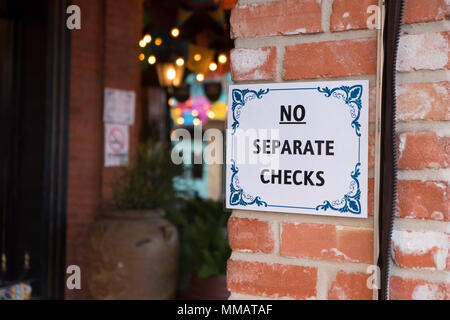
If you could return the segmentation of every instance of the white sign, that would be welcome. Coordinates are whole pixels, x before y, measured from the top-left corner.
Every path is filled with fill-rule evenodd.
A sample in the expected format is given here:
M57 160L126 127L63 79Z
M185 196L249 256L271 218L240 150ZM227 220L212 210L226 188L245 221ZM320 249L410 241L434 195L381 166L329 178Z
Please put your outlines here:
M123 90L109 88L105 88L104 105L104 122L110 122L131 125L134 123L135 95L135 91Z
M126 125L105 123L105 167L116 166L124 166L128 165L129 159L129 127Z
M367 218L368 138L368 80L352 81L286 83L235 85L229 87L228 131L227 129L226 208L237 209L285 212L290 213L363 218Z

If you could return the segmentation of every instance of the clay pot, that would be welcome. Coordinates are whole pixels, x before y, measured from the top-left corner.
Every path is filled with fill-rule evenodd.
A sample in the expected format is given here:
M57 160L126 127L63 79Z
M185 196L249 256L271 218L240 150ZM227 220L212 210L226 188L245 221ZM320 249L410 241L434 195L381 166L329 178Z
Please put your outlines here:
M192 277L188 287L185 292L181 293L178 297L178 299L183 300L227 300L230 294L227 288L226 279L226 275L215 275L205 278L199 278L195 272Z
M179 238L176 227L163 218L162 211L111 210L102 212L98 219L90 225L88 236L85 265L86 284L89 297L93 299L171 299L175 296L178 265Z

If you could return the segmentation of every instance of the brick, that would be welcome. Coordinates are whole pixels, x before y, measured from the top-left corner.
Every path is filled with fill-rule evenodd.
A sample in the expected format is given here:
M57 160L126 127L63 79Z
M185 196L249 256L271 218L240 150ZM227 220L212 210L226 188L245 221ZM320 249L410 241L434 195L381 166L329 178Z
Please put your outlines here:
M448 82L439 82L437 83L418 83L406 84L398 86L396 91L397 103L397 121L422 120L450 120L450 109L448 104L450 83Z
M238 7L232 10L230 19L231 29L231 38L277 35L282 35L308 33L318 32L322 31L321 22L321 6L320 1L312 0L290 0L286 1L281 1L246 5Z
M448 198L448 184L445 182L426 181L424 182L416 180L397 180L397 216L404 218L427 219L432 220L449 221L450 206L450 202Z
M449 13L450 6L448 5L446 0L429 0L425 1L421 0L406 0L405 2L403 18L403 23L411 23L424 22L444 20Z
M230 245L232 250L241 251L260 252L269 253L273 251L274 243L273 235L269 223L255 219L237 218L232 217L228 221L228 236Z
M252 49L233 49L230 54L231 62L231 71L233 81L252 80L274 80L276 76L276 47L262 47L264 48Z
M334 77L354 75L376 74L376 39L357 39L355 40L329 41L325 42L309 43L287 46L284 61L284 71L283 80L289 80L304 79L322 77Z
M378 0L362 0L358 1L350 0L333 0L332 13L330 20L330 31L339 31L361 29L367 29L367 20L373 15L373 11L367 12L367 8L371 5L378 5ZM405 3L403 18L403 23L409 24L410 23L426 22L444 20L449 14L449 9L450 7L445 0L406 0Z
M333 0L332 13L330 20L330 31L340 31L356 29L363 29L367 28L367 21L370 16L374 14L371 12L367 13L367 8L371 5L377 5L379 1L375 0L362 0L358 1L350 0Z
M417 269L422 269L445 270L448 251L448 244L449 240L447 235L443 233L431 231L424 232L405 230L394 230L392 237L393 257L394 261L399 267Z
M367 281L370 275L362 273L347 273L341 270L337 275L334 281L332 282L331 287L328 293L328 300L372 300L372 290L367 287Z
M233 9L236 5L238 0L220 0L220 6L225 10L229 10Z
M417 70L429 70L448 69L449 65L449 40L450 32L442 32L440 33L429 33L405 35L401 36L399 41L397 65L397 70L401 72L405 72Z
M398 276L391 276L390 281L390 287L389 289L390 299L395 300L444 300L446 297L446 288L445 284L441 283L431 282L426 280L418 279L402 278Z
M82 266L84 249L83 245L89 223L95 218L110 186L113 175L111 169L103 169L103 123L102 118L104 87L136 90L135 124L130 127L130 155L135 154L137 148L140 117L140 99L139 95L141 70L137 57L139 49L137 44L142 32L141 28L142 0L120 0L103 2L96 0L75 0L74 3L82 8L82 29L71 32L70 113L69 152L67 198L67 237L68 249L66 258L68 262ZM86 290L66 290L66 298L86 298Z
M317 268L300 266L276 264L269 264L257 262L248 262L229 259L227 267L227 286L229 291L240 293L263 296L276 297L289 297L297 299L308 299L315 298L317 294L316 290L317 278Z
M309 258L328 259L342 261L372 263L373 234L373 230L368 228L364 228L341 226L326 224L303 223L299 224L291 223L282 223L282 228L280 250L280 255L291 257L300 257Z
M423 131L419 132L401 132L398 136L398 167L401 169L422 169L433 168L435 169L448 167L450 151L450 137L438 137L436 133L428 131Z

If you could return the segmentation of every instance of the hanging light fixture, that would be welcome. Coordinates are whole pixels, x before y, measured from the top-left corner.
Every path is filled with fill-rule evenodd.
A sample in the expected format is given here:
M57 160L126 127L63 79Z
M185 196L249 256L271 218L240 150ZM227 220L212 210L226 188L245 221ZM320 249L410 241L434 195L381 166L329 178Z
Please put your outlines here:
M213 62L209 64L209 69L210 71L214 71L217 70L217 64Z
M196 80L199 82L202 82L204 79L204 75L200 73L199 72L196 76Z
M175 61L178 67L179 66L183 66L184 64L184 59L180 57Z
M152 65L156 63L156 57L154 55L150 55L152 56L149 56L148 61L148 63Z
M218 62L222 64L226 63L227 61L227 56L224 54L220 54L218 58Z
M146 44L150 43L152 39L151 35L147 34L146 34L143 39L144 40Z
M172 29L171 32L172 37L177 38L179 36L180 32L180 31L179 29L175 27L175 28Z
M201 54L197 53L198 54L195 54L193 58L195 59L193 60L197 62L200 61L202 58Z
M160 63L156 65L156 68L159 82L162 87L177 86L181 83L183 76L184 70L184 66L179 66L174 63L167 62L165 63Z

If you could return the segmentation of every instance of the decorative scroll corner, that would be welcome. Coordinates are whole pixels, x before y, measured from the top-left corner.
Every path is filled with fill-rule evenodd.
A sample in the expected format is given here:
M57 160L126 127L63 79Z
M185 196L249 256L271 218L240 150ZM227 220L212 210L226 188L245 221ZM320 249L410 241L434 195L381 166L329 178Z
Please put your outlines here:
M361 125L359 121L360 117L360 113L362 106L362 101L361 101L363 90L363 86L360 84L352 86L342 86L331 89L327 87L322 88L317 86L317 90L322 93L324 93L327 98L332 96L336 98L341 99L348 105L351 107L350 113L353 119L351 125L355 130L355 132L358 137L361 136Z
M232 161L231 167L232 177L231 175L230 191L230 195L229 202L231 206L237 206L239 205L244 206L248 206L256 204L258 206L262 206L266 207L268 206L266 202L261 200L261 196L252 196L245 193L243 189L239 185L239 180L237 174L239 171L233 159Z
M351 174L352 181L350 184L350 192L344 195L342 199L331 202L327 200L323 202L323 204L317 206L315 210L322 210L327 211L328 209L340 212L342 213L349 212L353 214L361 214L361 207L360 198L361 194L360 185L358 178L360 175L360 167L361 163L359 161L355 166L354 170Z
M242 89L232 89L232 111L233 121L232 126L233 131L232 133L233 135L240 124L238 119L240 118L241 110L245 103L256 98L261 99L263 95L267 94L271 89L268 88L264 89L259 89L258 91L254 90L246 89L240 90Z

